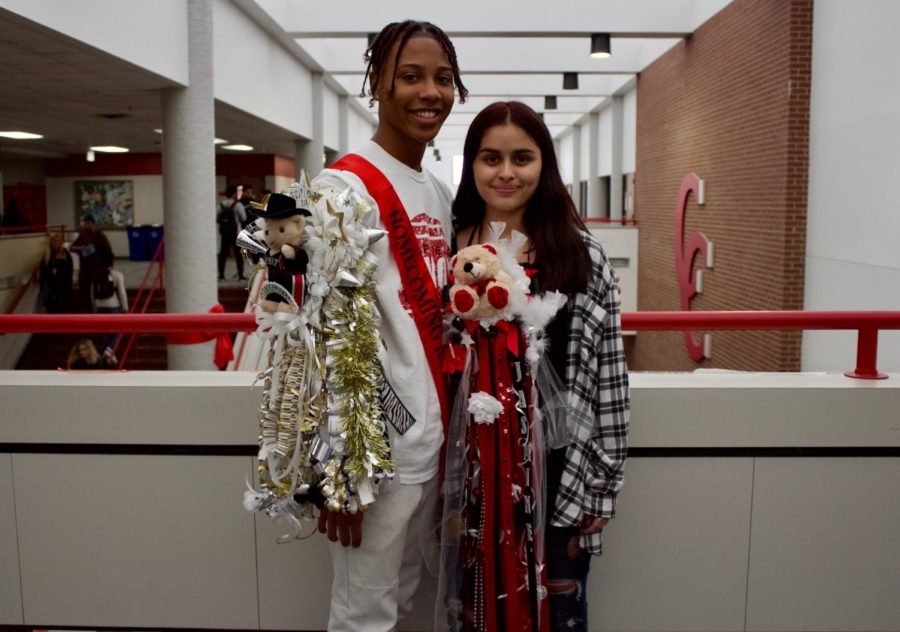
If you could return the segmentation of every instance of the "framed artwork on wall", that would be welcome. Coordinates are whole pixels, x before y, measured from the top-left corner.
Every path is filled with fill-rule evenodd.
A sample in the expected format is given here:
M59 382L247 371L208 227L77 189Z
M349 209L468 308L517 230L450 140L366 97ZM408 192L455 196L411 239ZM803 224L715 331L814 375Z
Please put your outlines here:
M74 181L75 213L76 225L79 225L84 217L92 217L97 225L104 226L128 226L134 224L134 184L132 180L90 180L90 181Z

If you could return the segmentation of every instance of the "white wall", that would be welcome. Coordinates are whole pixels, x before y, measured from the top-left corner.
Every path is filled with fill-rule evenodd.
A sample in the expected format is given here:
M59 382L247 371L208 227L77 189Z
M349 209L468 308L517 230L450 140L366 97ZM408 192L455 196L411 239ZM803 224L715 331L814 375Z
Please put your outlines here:
M586 122L578 128L577 133L580 133L581 140L580 151L580 168L578 176L579 181L587 180L589 176L589 166L590 143L589 139L590 131L590 125ZM575 191L575 195L578 196L577 185Z
M375 127L371 120L356 112L353 107L348 107L348 146L351 150L371 138L375 131Z
M159 175L126 175L110 177L46 177L47 209L47 224L63 224L71 228L76 228L74 198L74 182L92 180L132 180L134 184L134 224L163 224L163 178ZM128 257L127 230L104 230L117 257ZM214 209L209 214L213 215Z
M156 0L152 2L141 2L139 12L135 2L111 2L107 0L80 0L76 2L56 2L25 0L0 0L0 7L22 16L183 85L188 83L187 0Z
M274 192L281 192L288 188L295 180L294 177L290 176L267 175L265 178L265 187Z
M900 20L900 4L891 0L872 0L850 3L840 0L817 0L814 11L810 130L810 153L805 302L806 310L882 309L900 310L900 190L900 81L896 81L896 61L900 56L900 42L895 33ZM856 333L804 332L802 366L804 370L846 370L847 358L854 357ZM878 368L883 371L900 370L900 332L880 332Z
M306 138L312 138L311 75L309 70L257 25L231 1L221 0L214 3L214 82L215 98ZM253 88L248 90L248 80Z
M623 102L623 144L622 169L623 173L631 173L635 171L636 165L636 88L634 88L624 95Z
M607 107L599 112L598 139L599 146L598 159L597 176L610 176L612 169L612 107Z
M64 224L69 227L75 227L74 181L119 180L132 180L134 184L134 224L155 224L163 222L163 178L159 175L125 175L121 176L97 177L80 176L76 177L46 177L47 205L48 224Z
M573 172L574 162L573 152L574 148L573 133L571 131L558 138L558 161L562 179L565 184L573 184L574 178Z
M323 141L325 146L336 149L340 147L339 118L339 101L338 96L334 91L327 87L323 89L324 95L323 102L324 136Z

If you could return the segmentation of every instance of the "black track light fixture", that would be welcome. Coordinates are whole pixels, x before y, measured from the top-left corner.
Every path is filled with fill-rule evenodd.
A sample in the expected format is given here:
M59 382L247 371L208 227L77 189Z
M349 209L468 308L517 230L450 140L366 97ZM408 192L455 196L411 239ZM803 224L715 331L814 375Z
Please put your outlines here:
M563 75L563 89L568 90L577 90L579 86L578 83L578 74L574 72L564 72Z
M557 97L554 95L545 96L544 109L547 110L556 110L558 106L557 105Z
M610 39L610 35L607 33L595 33L591 35L591 51L590 56L593 58L607 58L611 56Z

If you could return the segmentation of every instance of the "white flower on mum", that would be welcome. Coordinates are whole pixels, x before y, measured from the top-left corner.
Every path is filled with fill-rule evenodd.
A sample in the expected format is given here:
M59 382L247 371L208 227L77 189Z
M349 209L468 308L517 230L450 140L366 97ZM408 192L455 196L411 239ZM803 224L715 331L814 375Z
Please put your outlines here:
M503 405L498 400L488 393L480 391L470 395L468 406L468 412L473 415L475 423L489 424L494 422L499 416L503 409Z

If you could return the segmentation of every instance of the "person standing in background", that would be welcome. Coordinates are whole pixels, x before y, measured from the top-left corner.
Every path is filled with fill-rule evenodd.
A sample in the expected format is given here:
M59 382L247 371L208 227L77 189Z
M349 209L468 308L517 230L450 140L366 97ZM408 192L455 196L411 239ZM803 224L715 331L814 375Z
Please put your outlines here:
M257 201L252 185L245 183L243 186L243 192L240 201L247 215L246 221L241 224L241 228L244 228L255 219L249 215L250 203Z
M47 313L64 313L70 311L70 297L73 279L73 261L71 255L64 245L62 235L55 233L49 236L48 245L41 262L40 271L40 286L42 302Z
M88 306L92 304L92 292L91 285L98 272L105 269L105 262L112 260L113 256L111 245L103 232L97 228L94 219L86 215L82 220L82 225L76 240L72 243L70 250L78 255L80 260L78 278L79 291Z
M219 204L216 221L219 228L220 240L220 250L218 258L218 277L220 281L225 281L225 265L230 252L234 252L239 280L246 280L243 270L243 259L241 253L236 244L237 235L241 228L247 221L246 209L240 200L243 194L243 186L229 185L225 192L225 199Z
M94 312L102 314L113 314L124 313L128 311L128 301L123 274L114 268L114 261L111 256L104 263L102 269L98 271L91 285L91 295ZM115 365L118 361L114 354L115 347L121 334L115 333L107 333L104 338L104 346L103 357L105 361L111 365Z

